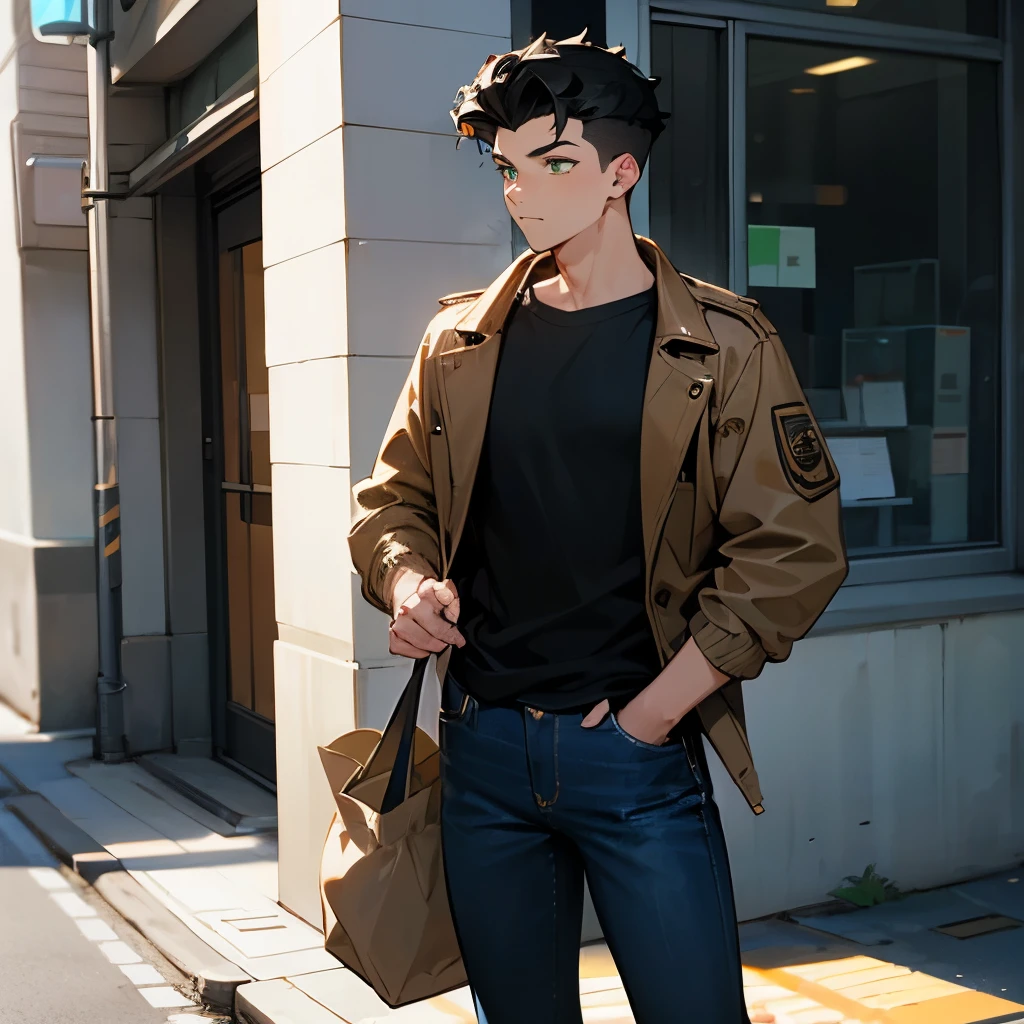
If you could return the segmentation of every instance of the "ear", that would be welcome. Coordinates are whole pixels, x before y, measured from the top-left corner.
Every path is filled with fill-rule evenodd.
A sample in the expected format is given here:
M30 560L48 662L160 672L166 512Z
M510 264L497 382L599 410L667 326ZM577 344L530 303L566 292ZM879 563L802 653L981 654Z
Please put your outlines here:
M617 199L623 197L640 180L641 172L636 160L631 154L625 153L611 161L606 171L611 175L612 184L609 193L609 199Z

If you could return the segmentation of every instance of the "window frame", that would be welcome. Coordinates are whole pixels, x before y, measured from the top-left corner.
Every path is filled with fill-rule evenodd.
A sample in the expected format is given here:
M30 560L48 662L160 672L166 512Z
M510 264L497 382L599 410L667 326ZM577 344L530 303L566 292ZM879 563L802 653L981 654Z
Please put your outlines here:
M639 0L639 66L650 69L651 33L656 24L681 24L725 28L728 34L728 102L729 174L730 288L742 294L747 289L746 152L747 42L752 38L844 45L998 64L999 148L1002 214L1000 339L1002 452L999 466L1000 536L998 543L853 559L845 587L921 581L938 578L1011 572L1021 568L1024 528L1017 515L1024 499L1024 474L1021 470L1022 445L1018 444L1023 398L1017 367L1024 359L1024 347L1015 332L1014 263L1015 250L1014 155L1012 20L1007 0L1000 6L1000 38L976 36L858 19L841 20L834 15L772 7L740 0Z

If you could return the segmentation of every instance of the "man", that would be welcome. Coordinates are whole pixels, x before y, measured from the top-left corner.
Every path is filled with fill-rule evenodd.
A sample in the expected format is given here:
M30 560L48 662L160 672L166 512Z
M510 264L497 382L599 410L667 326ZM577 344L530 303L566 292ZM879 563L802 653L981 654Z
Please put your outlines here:
M392 617L390 650L412 658L437 653L442 692L443 842L449 897L469 979L488 1024L563 1024L581 1021L577 973L584 877L638 1024L745 1024L735 910L720 820L710 788L701 735L707 736L755 813L762 812L760 788L747 743L739 681L757 676L767 661L782 661L822 612L846 575L837 474L781 343L755 302L676 273L657 245L633 235L627 203L663 123L653 86L621 53L592 46L580 37L558 43L543 37L521 51L488 59L472 85L459 90L452 116L461 135L490 144L508 210L532 248L485 291L449 295L429 326L371 476L353 489L360 510L349 540L366 599Z

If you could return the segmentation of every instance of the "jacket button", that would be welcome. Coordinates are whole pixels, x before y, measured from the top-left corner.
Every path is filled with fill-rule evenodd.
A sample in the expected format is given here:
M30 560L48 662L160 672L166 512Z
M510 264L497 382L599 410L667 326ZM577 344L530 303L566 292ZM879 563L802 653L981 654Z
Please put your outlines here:
M667 589L663 588L656 592L654 599L655 603L660 607L665 608L668 604L671 597L671 592Z
M696 381L689 387L689 395L691 399L696 399L702 394L704 386L702 382Z

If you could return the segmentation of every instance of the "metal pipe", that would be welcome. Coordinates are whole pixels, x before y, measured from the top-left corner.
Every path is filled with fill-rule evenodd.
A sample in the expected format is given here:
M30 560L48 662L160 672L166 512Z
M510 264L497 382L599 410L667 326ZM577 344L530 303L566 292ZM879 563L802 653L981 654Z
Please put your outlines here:
M101 196L110 189L107 153L108 123L110 0L95 0L94 34L87 49L89 152L87 189L92 193L87 210L88 226L95 471L94 498L96 541L98 646L97 721L94 757L104 761L121 761L128 755L124 724L123 695L126 685L121 678L120 650L121 628L121 564L119 486L117 444L117 421L114 403L110 305L109 249L109 200Z

